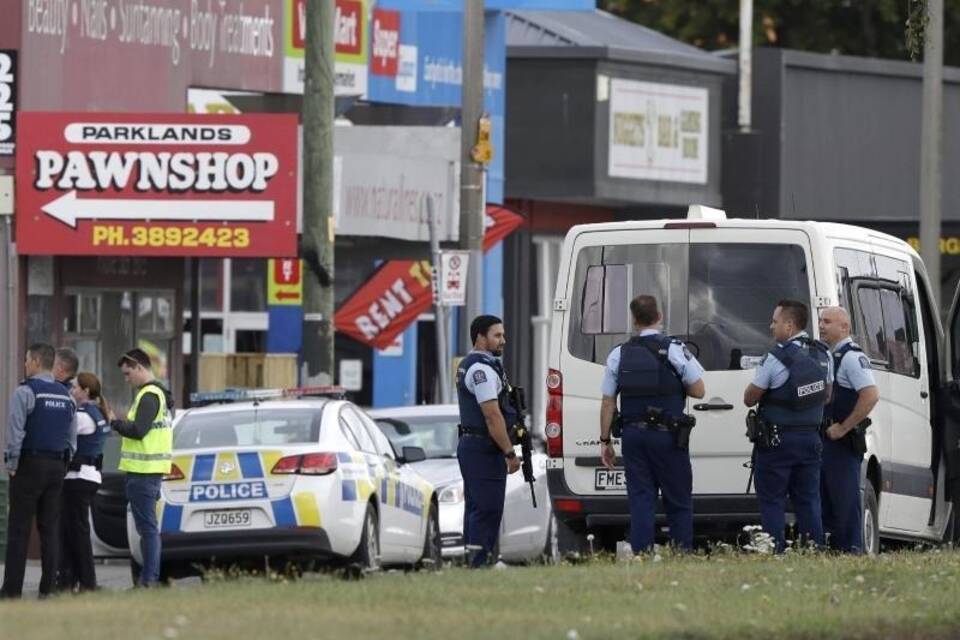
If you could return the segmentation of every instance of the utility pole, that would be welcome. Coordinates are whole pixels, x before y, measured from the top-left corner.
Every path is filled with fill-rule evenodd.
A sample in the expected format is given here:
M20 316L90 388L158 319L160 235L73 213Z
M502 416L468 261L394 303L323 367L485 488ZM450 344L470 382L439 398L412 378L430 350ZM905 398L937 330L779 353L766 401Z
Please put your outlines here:
M752 123L752 113L751 109L752 91L752 35L753 13L753 0L740 0L739 43L738 61L739 71L738 116L738 124L741 131L745 133L750 131Z
M301 255L307 268L303 277L304 289L303 357L305 372L301 381L304 385L332 384L334 380L334 287L333 171L334 81L334 0L307 0L306 5L305 73L302 108L303 140L303 221Z
M473 159L472 152L478 138L479 121L483 114L484 48L484 0L464 0L463 30L464 34L461 109L461 171L459 240L460 248L470 252L467 282L467 300L460 320L462 344L468 352L471 347L469 334L469 326L473 318L483 313L483 238L484 234L483 167Z
M920 250L929 278L936 304L941 301L940 254L942 187L942 166L943 148L942 144L943 72L943 40L944 34L943 11L943 0L927 0L928 21L924 33L923 87L922 98L920 186Z
M432 196L428 194L425 199L425 203L430 224L430 242L433 267L435 330L437 357L437 371L439 386L439 404L445 404L451 402L450 388L451 376L448 368L452 359L448 349L446 308L441 304L439 292L439 279L441 267L441 254L439 240L438 215Z

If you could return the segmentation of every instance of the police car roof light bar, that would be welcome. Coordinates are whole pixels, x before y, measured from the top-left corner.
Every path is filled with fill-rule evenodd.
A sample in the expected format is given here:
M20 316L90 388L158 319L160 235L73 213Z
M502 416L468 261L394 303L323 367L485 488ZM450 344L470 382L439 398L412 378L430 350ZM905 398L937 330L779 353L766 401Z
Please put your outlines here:
M344 398L346 390L342 386L324 385L324 386L259 389L232 388L213 392L195 392L190 394L190 400L191 406L200 406L217 403L226 403L248 401L258 401L272 399L311 397L321 397Z

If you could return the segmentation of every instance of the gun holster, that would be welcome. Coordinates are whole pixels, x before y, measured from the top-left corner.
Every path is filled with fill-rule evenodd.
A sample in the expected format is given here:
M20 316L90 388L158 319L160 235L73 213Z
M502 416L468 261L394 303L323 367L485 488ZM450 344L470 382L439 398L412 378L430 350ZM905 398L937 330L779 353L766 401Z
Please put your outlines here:
M622 416L618 410L615 410L612 421L611 426L610 434L612 438L620 439L622 437L623 429L623 420Z
M692 416L684 415L674 420L674 430L676 446L682 450L688 450L689 446L690 438L692 431L696 424L696 418Z

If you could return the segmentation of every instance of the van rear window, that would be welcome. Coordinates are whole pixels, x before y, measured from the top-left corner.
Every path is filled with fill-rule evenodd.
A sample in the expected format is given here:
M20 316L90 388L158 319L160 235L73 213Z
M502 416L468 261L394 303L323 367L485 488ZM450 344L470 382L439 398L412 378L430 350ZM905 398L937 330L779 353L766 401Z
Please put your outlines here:
M798 299L810 304L809 279L804 251L799 245L744 243L680 243L656 245L619 245L585 248L578 254L574 286L575 295L568 338L568 350L577 358L603 364L611 349L629 337L622 320L629 317L629 300L637 294L650 294L657 298L664 317L664 331L685 340L707 370L740 369L743 356L762 356L771 346L769 323L775 303L784 298Z

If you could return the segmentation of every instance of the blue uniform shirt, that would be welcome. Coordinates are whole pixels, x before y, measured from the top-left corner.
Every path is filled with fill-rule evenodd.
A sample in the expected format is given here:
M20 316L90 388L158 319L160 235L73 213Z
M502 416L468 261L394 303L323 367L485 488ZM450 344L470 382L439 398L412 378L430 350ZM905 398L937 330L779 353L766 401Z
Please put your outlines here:
M858 392L867 387L876 385L869 360L865 354L859 351L849 350L844 355L836 372L836 380L841 386ZM847 337L836 345L833 350L834 354L847 344L853 342L851 337Z
M669 361L680 376L682 382L685 388L702 379L704 371L703 367L689 351L681 344L671 343L668 349L667 356ZM617 395L618 382L617 375L619 370L621 346L617 346L612 350L607 359L601 386L601 392L603 396L613 397ZM646 329L640 332L640 336L656 335L661 332L650 329Z
M772 355L768 353L760 367L757 368L752 384L758 388L763 389L776 389L784 385L789 378L789 373L786 367L777 359ZM833 365L832 358L828 358L827 365L827 377L826 384L830 386L833 382ZM797 339L803 337L808 337L807 332L801 332L789 339L799 346L803 346Z
M476 362L468 369L464 378L464 385L468 391L475 396L478 404L497 399L502 389L502 381L492 366L482 362ZM487 352L480 352L492 359L496 357Z

